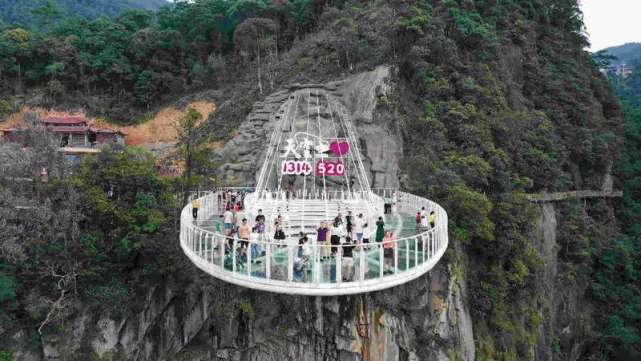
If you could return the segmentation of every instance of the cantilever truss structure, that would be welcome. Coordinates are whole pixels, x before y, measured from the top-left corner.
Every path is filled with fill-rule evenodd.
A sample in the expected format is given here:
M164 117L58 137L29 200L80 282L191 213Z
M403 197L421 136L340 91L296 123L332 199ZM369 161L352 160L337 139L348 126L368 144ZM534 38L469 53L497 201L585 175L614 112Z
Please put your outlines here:
M181 214L180 242L184 252L196 266L213 276L234 284L266 291L293 294L328 296L370 292L398 285L419 277L434 267L448 246L447 213L437 204L426 199L392 189L372 191L363 160L358 137L353 128L346 109L326 91L295 91L271 117L274 125L257 178L256 186L249 194L243 194L244 206L243 217L253 221L260 210L265 219L265 232L249 239L239 239L236 234L225 233L217 223L224 206L224 194L243 193L247 190L222 189L194 196L200 206L197 220L192 217L192 203L186 205ZM334 244L317 240L317 228L321 222L329 222L339 215L361 215L371 233L364 236L370 243L357 242ZM394 203L394 214L386 214L384 219L388 226L393 225L395 236L375 243L374 224L383 213L383 202ZM432 223L415 228L414 215L422 209L423 216L430 215ZM272 225L285 229L286 239L274 239ZM304 232L309 239L308 243L299 246L297 234Z
M340 211L362 212L373 225L376 217L382 213L382 199L372 193L359 147L359 143L347 114L341 104L324 91L314 92L307 90L294 92L282 106L277 113L273 115L276 125L273 131L258 178L255 194L247 200L248 208L253 215L259 208L271 218L284 211L298 209L301 213L296 215L300 220L300 231L313 230L318 225L319 217L305 217L305 210L309 215L319 210L324 211L322 219L328 220Z

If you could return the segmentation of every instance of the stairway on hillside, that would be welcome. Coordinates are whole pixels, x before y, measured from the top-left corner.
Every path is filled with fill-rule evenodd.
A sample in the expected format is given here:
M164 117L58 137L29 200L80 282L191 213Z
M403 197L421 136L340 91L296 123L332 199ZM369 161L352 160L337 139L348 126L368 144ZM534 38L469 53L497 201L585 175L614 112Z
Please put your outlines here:
M276 200L260 202L253 206L251 212L252 214L260 208L266 217L267 229L270 230L275 220L280 213L285 223L285 231L288 236L295 237L300 231L304 231L308 236L316 236L316 230L322 221L326 221L331 222L337 215L340 212L344 218L350 210L353 217L357 217L361 212L366 220L375 219L378 215L374 214L370 214L370 208L365 200L311 200L296 199L288 201L282 200Z

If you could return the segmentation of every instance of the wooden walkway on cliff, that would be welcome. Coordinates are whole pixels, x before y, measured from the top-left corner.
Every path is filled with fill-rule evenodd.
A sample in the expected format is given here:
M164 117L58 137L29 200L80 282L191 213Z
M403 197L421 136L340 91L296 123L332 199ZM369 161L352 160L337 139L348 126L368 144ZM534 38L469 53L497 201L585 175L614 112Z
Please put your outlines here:
M623 191L605 191L583 190L577 190L579 191L558 192L548 193L546 192L526 195L527 199L532 202L540 203L564 201L570 199L606 198L619 198L623 196Z

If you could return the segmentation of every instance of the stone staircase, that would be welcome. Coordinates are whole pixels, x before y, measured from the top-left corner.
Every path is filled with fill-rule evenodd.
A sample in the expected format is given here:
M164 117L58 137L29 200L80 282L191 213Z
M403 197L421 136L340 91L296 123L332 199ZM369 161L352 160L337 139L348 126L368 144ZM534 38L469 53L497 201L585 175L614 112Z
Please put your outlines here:
M288 237L296 237L301 230L309 236L316 236L316 230L322 221L332 222L339 212L345 217L350 210L354 218L362 213L364 218L368 222L373 225L373 221L378 215L372 207L364 200L344 200L294 199L289 201L281 200L259 201L248 209L254 217L259 208L266 217L267 231L271 231L273 223L280 213L285 223L285 232Z

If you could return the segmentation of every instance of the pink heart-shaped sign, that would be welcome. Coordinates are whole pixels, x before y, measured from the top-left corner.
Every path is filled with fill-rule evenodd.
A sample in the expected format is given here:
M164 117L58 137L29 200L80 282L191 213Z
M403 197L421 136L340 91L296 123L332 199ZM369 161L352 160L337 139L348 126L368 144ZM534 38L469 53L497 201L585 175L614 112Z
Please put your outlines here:
M332 141L330 144L330 151L336 155L337 156L341 156L346 155L349 151L350 147L348 142L346 141Z

